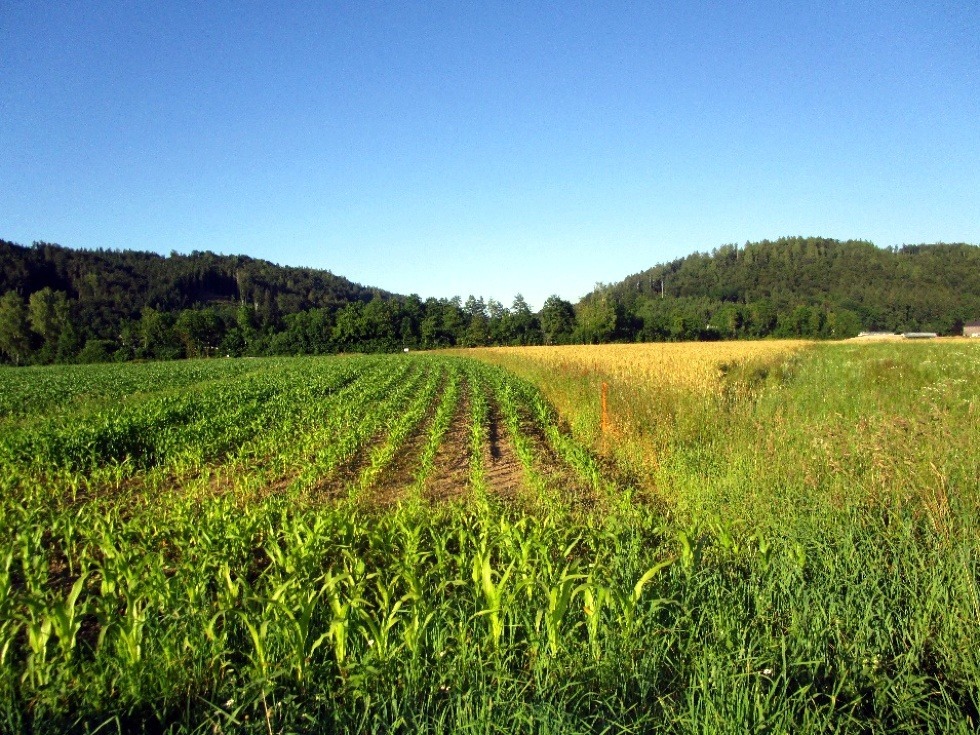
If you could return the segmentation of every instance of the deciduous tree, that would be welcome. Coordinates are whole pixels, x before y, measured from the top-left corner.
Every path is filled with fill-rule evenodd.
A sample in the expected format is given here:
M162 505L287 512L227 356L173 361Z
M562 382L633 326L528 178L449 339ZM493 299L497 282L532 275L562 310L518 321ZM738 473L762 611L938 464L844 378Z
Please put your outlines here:
M27 309L22 298L14 291L8 291L0 299L0 350L13 364L18 365L25 361L31 353L31 343Z

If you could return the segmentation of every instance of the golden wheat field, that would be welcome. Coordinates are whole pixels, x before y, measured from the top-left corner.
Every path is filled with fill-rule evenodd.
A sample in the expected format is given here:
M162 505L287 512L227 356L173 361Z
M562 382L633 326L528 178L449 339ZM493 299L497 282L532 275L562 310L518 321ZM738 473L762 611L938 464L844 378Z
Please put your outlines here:
M719 407L749 398L753 376L760 377L814 343L801 340L657 343L477 348L455 352L506 368L534 384L556 408L576 438L601 454L628 468L640 484L650 489L657 483L653 476L670 446L679 437L696 435Z
M721 373L734 365L757 360L767 361L799 350L810 343L800 340L783 340L779 341L701 342L513 347L495 347L478 350L493 361L493 357L533 362L559 373L577 373L604 376L618 380L634 381L652 386L676 387L708 392L717 390Z

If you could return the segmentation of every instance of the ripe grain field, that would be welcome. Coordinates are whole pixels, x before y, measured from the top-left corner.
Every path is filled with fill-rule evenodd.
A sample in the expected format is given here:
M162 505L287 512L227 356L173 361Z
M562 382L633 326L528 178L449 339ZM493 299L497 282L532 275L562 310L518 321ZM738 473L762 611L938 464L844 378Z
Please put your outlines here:
M418 355L232 360L0 370L0 730L11 732L973 732L980 721L980 432L980 346L965 343L881 345L755 343L465 351L466 356Z

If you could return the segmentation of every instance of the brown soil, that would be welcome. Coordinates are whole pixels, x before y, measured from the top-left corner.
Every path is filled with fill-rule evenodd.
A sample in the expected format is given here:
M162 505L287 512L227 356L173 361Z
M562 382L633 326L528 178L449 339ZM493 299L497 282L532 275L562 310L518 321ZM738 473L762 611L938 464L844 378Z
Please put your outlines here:
M410 435L397 450L390 464L383 468L380 475L364 495L363 501L369 505L382 507L394 504L403 498L406 491L416 483L416 474L441 398L449 384L449 375L444 372L441 377L440 384L433 399L429 404L425 414L415 427Z
M421 490L422 499L434 504L464 497L470 492L470 388L464 380L456 410L434 456L433 469ZM533 502L524 469L514 447L499 405L491 399L488 415L487 439L482 456L487 491L507 502ZM544 482L548 493L564 505L585 510L592 508L599 501L589 483L581 479L553 450L541 428L525 414L522 418L522 434L531 441L535 462L534 471ZM435 417L438 401L434 399L427 414L398 451L391 463L364 493L360 500L369 505L383 507L398 503L415 484L419 461ZM322 502L344 498L359 481L361 473L367 465L371 448L387 438L380 434L367 441L345 461L320 479L308 492L308 498ZM264 496L281 492L296 478L291 474L269 484L260 494ZM212 490L223 492L229 479L217 473L212 479Z
M369 505L382 507L394 504L404 497L406 490L414 485L419 461L425 446L438 403L437 399L430 406L429 413L415 428L413 432L398 449L391 463L383 469L379 477L364 495L363 501Z
M362 468L367 465L370 449L374 446L374 442L379 439L379 435L361 444L348 459L332 469L328 474L320 478L317 482L308 492L308 496L319 501L327 501L339 499L345 497L360 476Z
M489 412L488 442L484 451L485 476L488 490L508 500L514 500L525 486L523 468L508 435L498 406L492 401Z
M470 437L469 430L469 422L470 404L465 392L457 406L456 413L450 423L433 460L434 470L426 481L423 493L425 499L434 503L447 501L464 495L468 489L470 463L469 448Z

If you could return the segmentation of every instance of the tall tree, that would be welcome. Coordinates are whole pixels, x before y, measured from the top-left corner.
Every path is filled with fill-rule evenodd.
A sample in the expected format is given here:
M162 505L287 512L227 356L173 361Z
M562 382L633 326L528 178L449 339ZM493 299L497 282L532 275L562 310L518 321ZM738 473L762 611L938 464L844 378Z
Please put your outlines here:
M223 325L216 312L212 308L200 310L188 309L181 312L174 325L174 332L184 345L187 357L204 357L214 353L223 336Z
M174 359L181 356L182 348L173 331L173 316L150 307L142 309L138 332L140 341L140 348L139 353L141 357L161 359Z
M578 326L578 336L582 342L593 344L605 342L611 340L616 330L616 312L615 307L611 300L604 295L585 301L579 305L576 319Z
M18 365L25 361L31 353L31 343L27 309L22 298L13 290L6 292L0 299L0 350L13 364Z
M508 340L511 344L520 345L527 345L540 344L542 340L539 324L522 294L518 293L515 297L511 307L509 316L506 320Z
M552 295L546 299L540 313L540 322L545 344L563 344L570 340L575 328L575 314L573 305L556 295Z
M53 291L49 286L31 294L28 303L28 320L32 329L41 339L43 343L41 348L42 362L49 362L55 359L57 355L59 338L69 320L69 305L66 295L60 291Z

